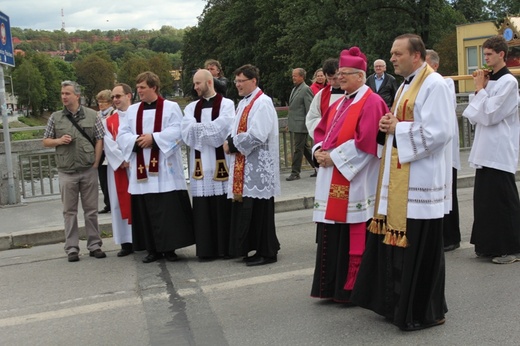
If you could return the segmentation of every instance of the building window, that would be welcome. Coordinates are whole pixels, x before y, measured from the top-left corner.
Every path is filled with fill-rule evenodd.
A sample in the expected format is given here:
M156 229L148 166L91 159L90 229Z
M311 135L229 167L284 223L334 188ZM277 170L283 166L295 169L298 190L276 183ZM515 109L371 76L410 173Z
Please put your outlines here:
M473 71L474 71L479 68L478 63L478 51L477 46L471 46L473 47L468 47L466 48L467 66L467 74L471 75Z

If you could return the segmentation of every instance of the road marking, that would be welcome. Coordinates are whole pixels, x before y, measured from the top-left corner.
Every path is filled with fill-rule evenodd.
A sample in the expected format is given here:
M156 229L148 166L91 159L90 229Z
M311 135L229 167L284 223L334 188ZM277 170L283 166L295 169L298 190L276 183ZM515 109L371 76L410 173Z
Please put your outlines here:
M0 328L25 324L67 317L114 309L125 307L138 305L142 303L141 299L135 297L131 298L102 302L94 304L80 306L57 310L14 317L0 319Z
M307 268L288 272L259 276L236 280L215 284L200 286L200 289L192 288L180 289L176 292L182 297L196 294L201 291L206 294L211 293L215 293L221 291L245 287L249 286L290 279L296 277L305 276L309 276L313 274L315 268Z

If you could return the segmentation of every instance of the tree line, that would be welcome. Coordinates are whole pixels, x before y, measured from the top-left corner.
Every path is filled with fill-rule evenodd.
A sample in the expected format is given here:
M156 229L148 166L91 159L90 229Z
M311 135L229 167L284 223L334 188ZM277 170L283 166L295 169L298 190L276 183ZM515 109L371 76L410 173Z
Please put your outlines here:
M373 72L373 61L379 58L389 62L389 53L394 37L404 33L416 33L422 37L427 47L438 51L441 58L440 73L447 75L457 74L456 25L485 20L501 21L507 14L520 13L520 2L516 0L391 0L248 0L208 0L196 26L186 30L182 55L185 89L189 87L193 71L202 66L205 60L211 58L219 60L229 78L233 70L246 63L254 64L261 70L261 88L282 104L287 101L292 85L290 75L293 68L302 67L311 75L328 57L338 57L341 50L353 46L359 46L369 60L369 73ZM228 87L228 95L236 98L236 90ZM387 63L387 72L393 73L391 65Z
M450 75L457 74L456 25L493 19L498 25L506 15L520 13L520 2L516 0L255 0L207 0L205 8L198 18L198 26L181 29L165 26L158 30L96 30L68 33L60 30L46 31L12 28L12 36L23 40L16 48L24 50L25 54L16 56L16 67L7 72L12 75L14 91L23 107L31 108L36 116L46 110L52 111L60 108L60 81L67 79L76 81L83 86L87 104L91 105L98 91L111 88L115 80L133 85L135 76L146 70L151 70L158 74L163 84L162 91L167 95L174 92L174 83L169 71L182 69L182 87L186 95L192 90L192 75L208 59L220 60L226 75L232 79L231 73L242 64L250 63L259 67L261 74L260 86L281 105L286 103L292 87L291 72L294 67L304 67L310 76L328 57L338 57L340 50L356 45L365 53L369 61L368 73L372 73L372 62L378 58L389 62L391 45L396 36L407 32L418 33L423 39L427 47L437 50L441 58L440 74ZM41 52L50 50L63 51L65 60L57 59ZM239 98L234 87L228 87L228 97ZM393 73L391 64L387 63L387 72Z
M112 89L115 80L134 86L137 74L152 69L162 80L162 92L167 95L174 93L174 81L169 71L182 68L181 54L185 29L177 29L164 25L160 30L122 30L101 32L100 30L78 31L71 33L55 30L54 32L39 30L12 28L12 35L23 41L14 48L24 52L15 56L15 68L8 71L12 78L14 92L18 99L19 106L31 111L35 115L41 115L45 110L52 111L61 108L60 91L60 82L64 80L77 81L83 88L83 95L88 106L92 105L98 92L105 89ZM53 51L64 59L51 57L48 51Z

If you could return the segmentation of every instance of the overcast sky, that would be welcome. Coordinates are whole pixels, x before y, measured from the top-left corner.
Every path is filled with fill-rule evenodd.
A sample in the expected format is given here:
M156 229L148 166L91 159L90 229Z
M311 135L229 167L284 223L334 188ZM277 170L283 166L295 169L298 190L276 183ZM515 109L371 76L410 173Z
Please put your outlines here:
M134 28L150 30L159 28L164 25L172 26L178 29L197 25L197 17L201 15L205 5L205 0L115 0L81 0L71 1L63 0L59 1L53 0L0 0L0 11L9 17L11 27L29 28L37 30L60 30L62 25L61 9L63 9L66 32L73 32L77 30L86 30L99 29L103 31Z

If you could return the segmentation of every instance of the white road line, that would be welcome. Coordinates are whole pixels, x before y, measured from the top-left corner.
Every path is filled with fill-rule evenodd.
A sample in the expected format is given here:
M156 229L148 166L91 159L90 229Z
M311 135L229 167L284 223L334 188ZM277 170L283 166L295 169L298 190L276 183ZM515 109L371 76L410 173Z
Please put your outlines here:
M209 285L205 285L200 287L203 293L214 293L221 291L245 287L249 286L290 279L296 277L305 276L309 276L313 274L315 268L306 268L304 269L286 272L253 277ZM196 294L199 290L191 288L179 289L177 293L182 297Z
M58 310L32 314L1 319L0 320L0 328L25 324L72 316L120 308L142 304L140 298L134 297L136 298L130 298L111 301L102 302L94 304L80 306Z
M140 305L143 301L154 300L162 300L169 299L169 294L165 292L150 295L144 294L142 300L137 297L108 301L45 312L12 317L0 319L0 328L5 327L20 325L79 315L131 306ZM253 277L248 278L201 286L200 289L196 288L190 288L180 289L176 292L182 297L196 295L202 291L205 294L262 284L299 277L312 275L314 268L306 268L299 270Z

